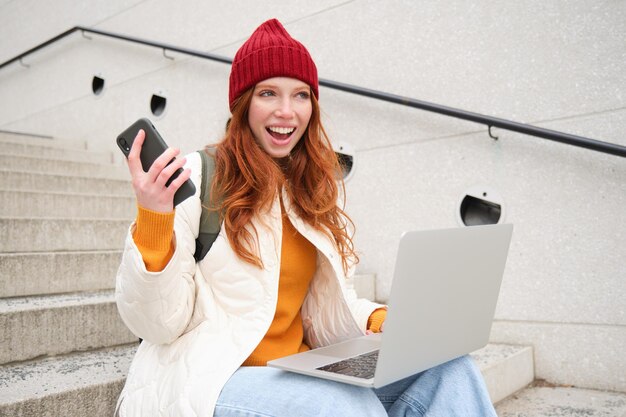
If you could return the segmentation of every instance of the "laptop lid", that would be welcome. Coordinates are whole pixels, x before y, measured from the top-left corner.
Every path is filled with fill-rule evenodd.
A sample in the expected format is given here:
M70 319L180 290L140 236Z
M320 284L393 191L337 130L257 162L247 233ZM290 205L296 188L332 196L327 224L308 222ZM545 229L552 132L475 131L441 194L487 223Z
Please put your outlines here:
M401 237L389 301L389 310L385 325L373 386L379 387L403 378L483 347L488 341L508 252L513 226L509 224L476 226L450 229L407 232Z
M408 232L401 236L389 301L389 309L383 333L356 338L332 345L270 361L267 365L290 371L361 386L380 387L417 373L480 348L487 344L496 305L512 232L512 225L490 225L451 229ZM374 379L364 379L317 369L324 366L380 348Z

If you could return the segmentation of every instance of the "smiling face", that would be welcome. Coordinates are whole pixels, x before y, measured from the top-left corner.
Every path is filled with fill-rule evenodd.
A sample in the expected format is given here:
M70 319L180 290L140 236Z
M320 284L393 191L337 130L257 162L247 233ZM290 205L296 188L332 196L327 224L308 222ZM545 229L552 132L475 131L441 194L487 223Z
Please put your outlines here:
M259 82L254 89L248 112L248 123L256 140L263 149L273 158L282 158L288 156L305 132L312 114L311 90L309 85L297 79L282 77L276 77Z

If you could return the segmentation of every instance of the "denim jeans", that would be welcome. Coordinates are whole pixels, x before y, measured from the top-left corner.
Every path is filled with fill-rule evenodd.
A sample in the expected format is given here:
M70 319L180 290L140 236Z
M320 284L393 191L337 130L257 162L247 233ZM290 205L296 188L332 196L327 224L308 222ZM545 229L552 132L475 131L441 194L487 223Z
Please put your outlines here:
M442 416L485 417L497 417L489 397L482 376L470 356L464 356L378 389L364 388L306 376L266 367L242 367L235 373L224 387L217 402L214 417L244 416L249 417L310 417L329 416L337 417L396 416L413 416L436 417Z

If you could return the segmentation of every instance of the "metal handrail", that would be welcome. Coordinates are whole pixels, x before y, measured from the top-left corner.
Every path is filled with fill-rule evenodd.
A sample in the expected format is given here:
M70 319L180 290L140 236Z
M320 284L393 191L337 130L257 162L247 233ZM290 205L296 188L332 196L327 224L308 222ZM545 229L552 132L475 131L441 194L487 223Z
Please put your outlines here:
M2 129L0 129L0 133L22 136L34 137L44 139L54 139L54 137L49 135L34 133L26 132L14 131Z
M489 126L489 133L491 137L491 128L496 127L545 139L622 157L626 157L626 147L616 144L521 123L462 110L398 95L383 92L325 79L320 79L319 84L325 87L358 95L440 114ZM26 56L55 42L77 31L89 33L159 48L164 51L170 51L232 65L232 59L223 56L139 38L80 26L76 26L40 44L1 64L0 69L18 60L23 65L22 59Z

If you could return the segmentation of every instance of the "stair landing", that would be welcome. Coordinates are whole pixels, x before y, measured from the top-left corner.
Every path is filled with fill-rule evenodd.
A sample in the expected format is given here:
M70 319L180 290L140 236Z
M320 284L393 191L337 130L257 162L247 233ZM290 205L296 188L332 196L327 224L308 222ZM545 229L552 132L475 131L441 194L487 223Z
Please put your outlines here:
M556 386L540 381L535 381L531 386L507 398L496 405L496 410L499 417L626 417L626 393L612 392L584 389L574 387Z

